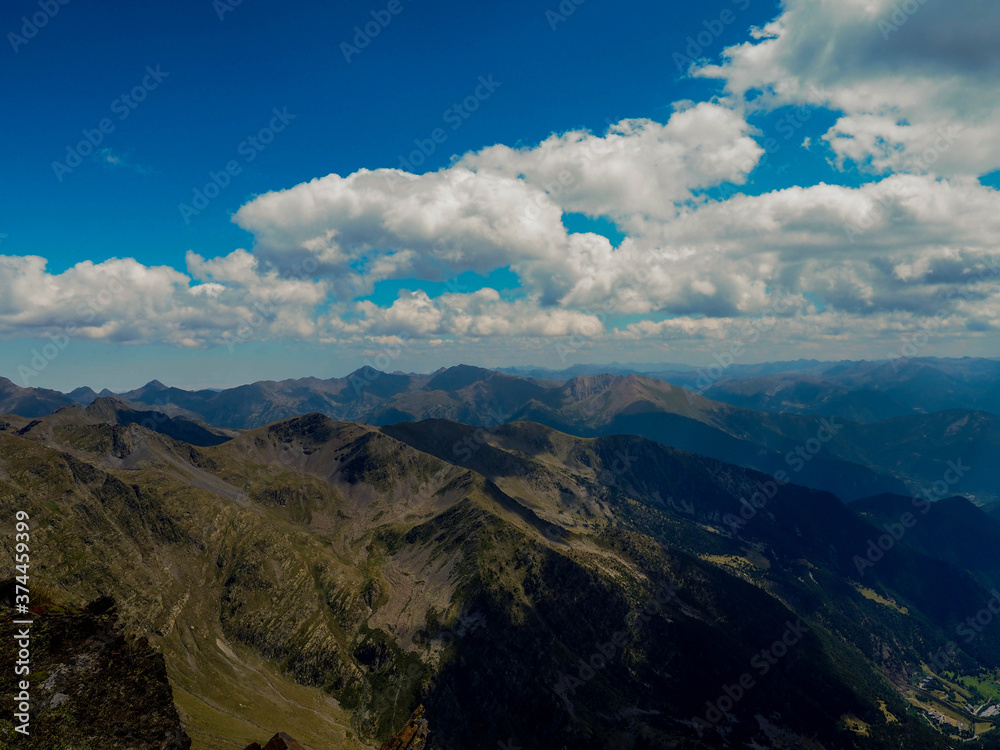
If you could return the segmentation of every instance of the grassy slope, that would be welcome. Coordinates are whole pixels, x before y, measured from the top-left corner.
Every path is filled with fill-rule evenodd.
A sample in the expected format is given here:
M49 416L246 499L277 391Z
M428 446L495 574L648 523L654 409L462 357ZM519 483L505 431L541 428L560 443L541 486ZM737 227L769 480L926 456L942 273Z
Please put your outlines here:
M355 737L386 738L401 726L418 700L425 702L439 741L462 747L491 746L515 736L526 748L562 739L595 748L594 735L630 743L637 737L693 737L689 722L729 675L738 676L756 650L780 636L792 612L808 617L815 630L781 668L785 676L740 704L741 723L729 728L730 740L754 738L753 712L791 706L784 733L814 729L847 745L855 740L836 729L841 705L865 721L874 741L935 740L907 711L886 679L904 671L919 638L939 638L950 612L921 612L907 617L849 586L819 546L790 550L776 544L795 531L764 520L748 538L725 538L713 520L750 476L667 453L647 457L643 469L603 481L617 452L637 449L612 439L581 441L534 426L509 428L475 452L479 474L414 449L371 428L309 416L249 432L224 445L198 450L131 425L111 443L99 427L37 427L24 437L0 432L0 505L30 508L37 526L37 576L79 597L115 591L127 623L162 647L188 731L200 747L239 747L281 728L312 747L359 747ZM625 634L621 654L608 669L573 692L554 690L562 675L620 630ZM889 563L878 587L882 602L902 598L918 611L926 590L898 579ZM649 500L654 485L705 505L695 522ZM638 616L665 576L680 582L684 594L650 619ZM882 698L902 720L888 724L877 706ZM753 570L718 563L736 559L756 560ZM440 435L439 454L454 447ZM463 628L470 617L486 627ZM977 655L990 658L990 642ZM825 706L821 695L840 696Z

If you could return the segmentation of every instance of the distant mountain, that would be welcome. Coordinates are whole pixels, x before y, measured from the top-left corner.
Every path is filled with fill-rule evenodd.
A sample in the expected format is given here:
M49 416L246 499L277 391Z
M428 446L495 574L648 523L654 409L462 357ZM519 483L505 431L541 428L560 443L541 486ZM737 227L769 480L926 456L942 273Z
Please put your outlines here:
M658 378L665 374L676 375L688 378L696 378L705 373L708 367L678 363L629 363L623 364L615 362L608 364L580 364L557 370L538 367L497 367L498 371L520 376L563 381L574 377L609 373L623 375L635 374ZM796 360L751 364L732 364L724 371L743 377L758 375L781 373L814 368L828 363L817 360Z
M80 387L67 394L73 402L84 406L88 405L102 395L110 395L110 392L99 394L89 387Z
M366 367L344 378L265 381L230 389L191 391L168 387L157 381L115 397L135 412L155 412L224 429L248 429L313 411L337 419L382 425L435 418L486 426L521 420L535 421L580 436L635 434L678 448L766 472L809 487L830 491L847 501L882 493L951 495L960 492L980 505L1000 501L1000 467L991 458L1000 447L1000 419L991 412L932 408L957 399L986 404L997 383L989 379L1000 363L989 360L922 360L899 364L899 380L893 380L892 366L884 363L779 363L741 367L753 378L719 382L733 391L743 383L761 412L712 400L657 378L607 373L575 377L563 382L520 377L463 364L425 375L380 372ZM767 410L776 394L760 390L768 380L782 384L781 397L799 404L776 412ZM865 413L859 422L837 416L832 439L822 413ZM925 400L927 415L904 405L926 391L938 394ZM759 376L760 372L779 367L800 367L798 374ZM946 482L956 461L966 468L959 484ZM886 416L900 410L906 414L870 423L867 417ZM873 382L883 383L887 392L873 390ZM44 411L32 400L28 412Z
M96 425L124 428L133 425L140 425L154 432L201 447L217 445L227 441L239 433L235 431L212 428L182 417L170 417L159 411L139 411L131 408L117 398L99 397L86 407L77 406L63 407L55 412L44 422L36 422L26 427L25 430L52 428L71 430ZM114 440L121 439L126 432L118 428L109 436Z
M870 422L913 413L914 409L871 386L864 386L853 388L830 381L818 376L795 373L784 373L776 375L729 379L703 390L707 397L742 407L765 412L825 414L847 418L857 421Z
M558 370L539 367L497 367L497 371L521 377L528 377L543 380L562 381L581 376L607 374L625 375L634 374L643 374L647 375L658 372L694 372L697 368L685 364L675 363L659 363L653 364L631 363L623 364L614 362L609 364L581 364Z
M886 491L906 492L905 483L882 470L828 454L789 464L788 453L821 428L820 420L810 417L761 415L710 401L659 380L637 376L604 375L577 377L564 383L540 381L463 365L422 376L361 370L344 379L263 382L219 392L209 391L188 392L154 383L121 396L136 409L153 408L226 427L248 427L314 410L335 418L380 425L434 418L488 426L516 420L536 421L577 435L638 434L676 447L772 473L796 467L795 481L852 499Z
M37 388L22 388L5 378L0 378L0 414L16 414L27 417L35 417L44 416L63 406L73 404L74 400L68 396L57 391Z
M813 360L697 367L649 367L615 369L617 374L640 374L664 380L695 391L710 399L759 411L834 415L861 422L869 422L894 417L952 409L965 409L1000 413L1000 358L925 358L872 361L824 362ZM549 379L566 379L580 373L547 371Z
M954 409L968 409L1000 414L1000 361L987 359L938 359L924 358L889 362L824 363L804 370L765 374L752 374L748 369L728 368L717 382L701 381L676 372L665 378L671 382L698 388L708 398L759 411L837 415L860 422L878 421L892 417Z
M959 493L974 500L977 505L986 505L1000 499L1000 417L992 413L958 410L947 410L929 414L901 417L865 425L846 423L842 433L843 440L832 446L839 456L849 461L855 461L905 478L911 492L938 500Z
M711 400L762 412L833 415L860 422L871 422L894 417L952 409L965 409L1000 413L1000 359L968 358L956 359L920 358L889 361L827 362L808 360L698 367L675 363L643 364L577 365L560 370L531 367L505 367L495 371L461 365L430 374L383 373L366 366L343 378L264 381L234 388L187 391L168 387L155 380L133 391L115 394L106 389L98 393L84 386L67 395L41 389L23 389L0 377L0 412L40 417L46 405L87 404L99 396L113 396L178 412L189 409L216 425L246 429L313 410L341 418L359 419L379 401L416 390L460 390L446 380L456 372L481 373L503 374L551 386L580 376L636 375L663 380L695 392ZM452 373L428 389L428 384L441 372ZM254 402L251 408L240 404L247 400Z
M366 748L393 737L421 704L431 725L427 748L520 748L787 747L946 748L955 744L926 721L931 709L914 697L925 679L1000 669L1000 629L952 645L956 628L991 601L989 589L966 571L900 541L865 570L855 564L881 532L831 495L791 484L771 490L769 476L624 434L581 439L532 422L482 428L434 419L375 428L310 414L254 429L216 446L197 447L134 423L120 426L121 406L105 402L86 414L67 410L40 421L11 416L0 431L0 508L24 510L32 520L33 582L81 599L114 594L130 630L147 636L163 654L187 733L198 745L217 746L221 726L228 743L238 748L280 729L308 747ZM563 394L573 406L608 390L584 380ZM104 437L114 429L124 430L117 445ZM5 554L12 552L13 536L0 537ZM944 664L934 660L946 647L954 652ZM948 711L970 711L955 697Z
M884 529L888 527L900 534L908 545L930 556L972 572L986 585L992 587L1000 586L1000 520L995 519L963 497L958 496L945 498L928 505L924 500L896 495L887 494L855 501L850 507L872 525ZM905 514L910 514L905 526L900 522Z
M609 373L622 375L637 374L664 380L694 391L710 399L753 410L766 412L833 415L861 422L871 422L898 416L960 408L1000 413L1000 359L968 358L957 359L922 358L875 361L824 362L816 360L702 366L637 364L604 366L580 365L558 371L541 368L501 368L503 372L551 380L566 380L576 376Z

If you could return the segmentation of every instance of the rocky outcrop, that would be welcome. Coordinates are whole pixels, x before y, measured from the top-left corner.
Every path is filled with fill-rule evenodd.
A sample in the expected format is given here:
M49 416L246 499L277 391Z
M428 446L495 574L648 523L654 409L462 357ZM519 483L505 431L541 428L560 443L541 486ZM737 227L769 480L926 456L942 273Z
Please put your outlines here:
M30 734L35 746L53 750L99 747L138 750L188 750L192 744L182 727L167 676L164 659L145 639L126 638L119 627L113 600L106 596L81 609L48 600L32 587L33 603L30 612L21 617L30 620L30 672L26 677L30 685ZM11 699L14 695L14 649L3 648L0 652L0 688L3 696L0 724L0 747L13 746ZM0 604L6 609L14 604L14 580L0 582ZM0 625L0 637L5 645L13 641L16 627L8 617Z
M380 750L424 750L429 731L428 722L424 715L424 708L421 704L414 712L407 723L399 733L380 746ZM252 742L243 750L304 750L301 744L284 732L277 732L263 748L256 742Z
M301 744L284 732L278 732L273 736L263 748L256 742L251 743L244 750L304 750Z
M424 715L425 711L423 705L419 705L405 726L397 735L381 745L379 750L421 750L425 747L429 731L428 722Z

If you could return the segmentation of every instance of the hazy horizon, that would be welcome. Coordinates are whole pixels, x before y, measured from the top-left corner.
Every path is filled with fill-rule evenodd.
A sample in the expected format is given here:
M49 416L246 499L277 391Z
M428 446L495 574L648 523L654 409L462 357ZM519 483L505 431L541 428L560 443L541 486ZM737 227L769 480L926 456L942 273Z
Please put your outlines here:
M0 193L0 374L20 385L62 388L86 381L117 388L156 377L197 387L244 381L349 372L387 349L401 347L400 368L425 371L462 360L491 368L517 361L557 369L587 360L709 362L732 351L738 361L993 355L999 344L1000 151L992 124L1000 107L989 9L931 4L782 2L719 0L695 5L641 1L621 7L565 0L550 7L523 0L491 9L399 3L391 10L307 2L276 12L269 3L184 2L119 9L57 3L51 19L30 2L10 8L5 99L23 105L10 124ZM72 66L78 83L68 88L49 71Z
M644 362L583 362L563 367L547 367L535 365L511 365L489 366L463 362L448 363L429 370L410 370L402 368L379 369L375 360L363 361L358 368L322 375L306 372L282 378L262 378L203 385L190 385L158 376L116 387L83 383L67 387L53 387L48 389L66 393L82 388L90 388L98 393L107 390L120 395L158 381L166 387L184 390L225 390L259 382L275 382L311 379L345 379L370 367L382 373L427 376L459 366L466 366L502 372L524 373L534 371L549 373L556 376L575 370L591 370L595 375L614 370L631 371L637 374L653 374L670 371L696 373L708 373L712 381L737 373L740 367L793 365L800 363L809 363L818 366L833 364L885 363L893 361L886 359L828 359L800 358L793 360L734 361L724 367L715 361L696 364L658 361ZM930 357L902 358L898 361L959 361L964 359L1000 361L1000 357L965 357ZM786 372L794 372L796 368L789 368Z

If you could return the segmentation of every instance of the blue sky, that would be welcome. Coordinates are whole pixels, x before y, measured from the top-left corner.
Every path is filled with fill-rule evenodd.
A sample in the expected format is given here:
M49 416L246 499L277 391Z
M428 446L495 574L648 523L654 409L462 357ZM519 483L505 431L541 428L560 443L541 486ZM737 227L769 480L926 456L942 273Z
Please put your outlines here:
M17 102L16 117L8 119L0 197L6 253L43 255L56 273L80 261L130 256L144 263L182 265L188 248L210 258L252 243L252 236L232 224L229 217L253 195L289 187L329 173L348 174L362 168L397 167L436 126L448 127L448 137L420 171L446 166L451 156L494 143L536 143L552 133L580 127L600 131L623 117L665 118L676 99L706 99L721 87L715 82L685 80L671 59L714 8L740 8L729 0L707 4L644 2L630 4L629 11L589 0L553 30L544 12L559 3L515 2L483 6L410 0L377 37L348 63L339 44L353 44L354 28L367 22L388 3L281 3L247 0L219 17L210 0L190 0L167 4L79 3L73 0L15 54L5 47L4 101ZM272 107L285 107L297 118L202 215L185 225L176 207L237 155L239 143L268 124ZM117 126L103 144L143 171L88 162L58 182L51 167L82 134L110 115ZM443 123L442 112L471 93L478 76L493 74L503 87L456 131ZM716 53L774 14L774 3L749 5L706 51ZM110 104L142 81L149 64L170 74L123 122ZM20 34L21 17L38 11L37 1L8 3L0 29Z
M747 321L770 319L777 293L797 300L741 361L816 356L816 346L835 357L888 356L937 319L922 354L991 354L997 315L990 267L991 226L945 228L928 207L952 200L990 216L997 154L981 145L997 103L976 84L990 85L997 67L981 5L942 36L934 0L894 19L892 3L764 2L512 2L484 5L413 0L342 3L184 0L170 4L16 2L6 3L0 21L7 40L1 93L10 110L0 151L0 320L1 374L24 386L127 388L153 378L186 386L224 386L253 379L342 374L389 350L394 368L426 370L455 363L560 365L615 359L704 363L740 344ZM560 191L556 162L589 143L605 148L587 165L576 156ZM375 200L394 173L362 171L401 168L421 177ZM825 26L837 64L817 58L812 33ZM944 91L944 79L987 101L972 107ZM87 131L101 141L77 167L70 164ZM206 191L214 173L224 185L198 212L195 190ZM470 197L473 186L503 204L506 217ZM516 201L539 206L543 219L525 218ZM813 226L817 205L840 210ZM950 126L966 134L946 141L934 134ZM928 92L919 106L897 91ZM642 280L626 284L624 257ZM916 61L913 48L940 47ZM778 19L768 35L751 32ZM449 233L465 219L478 226Z

